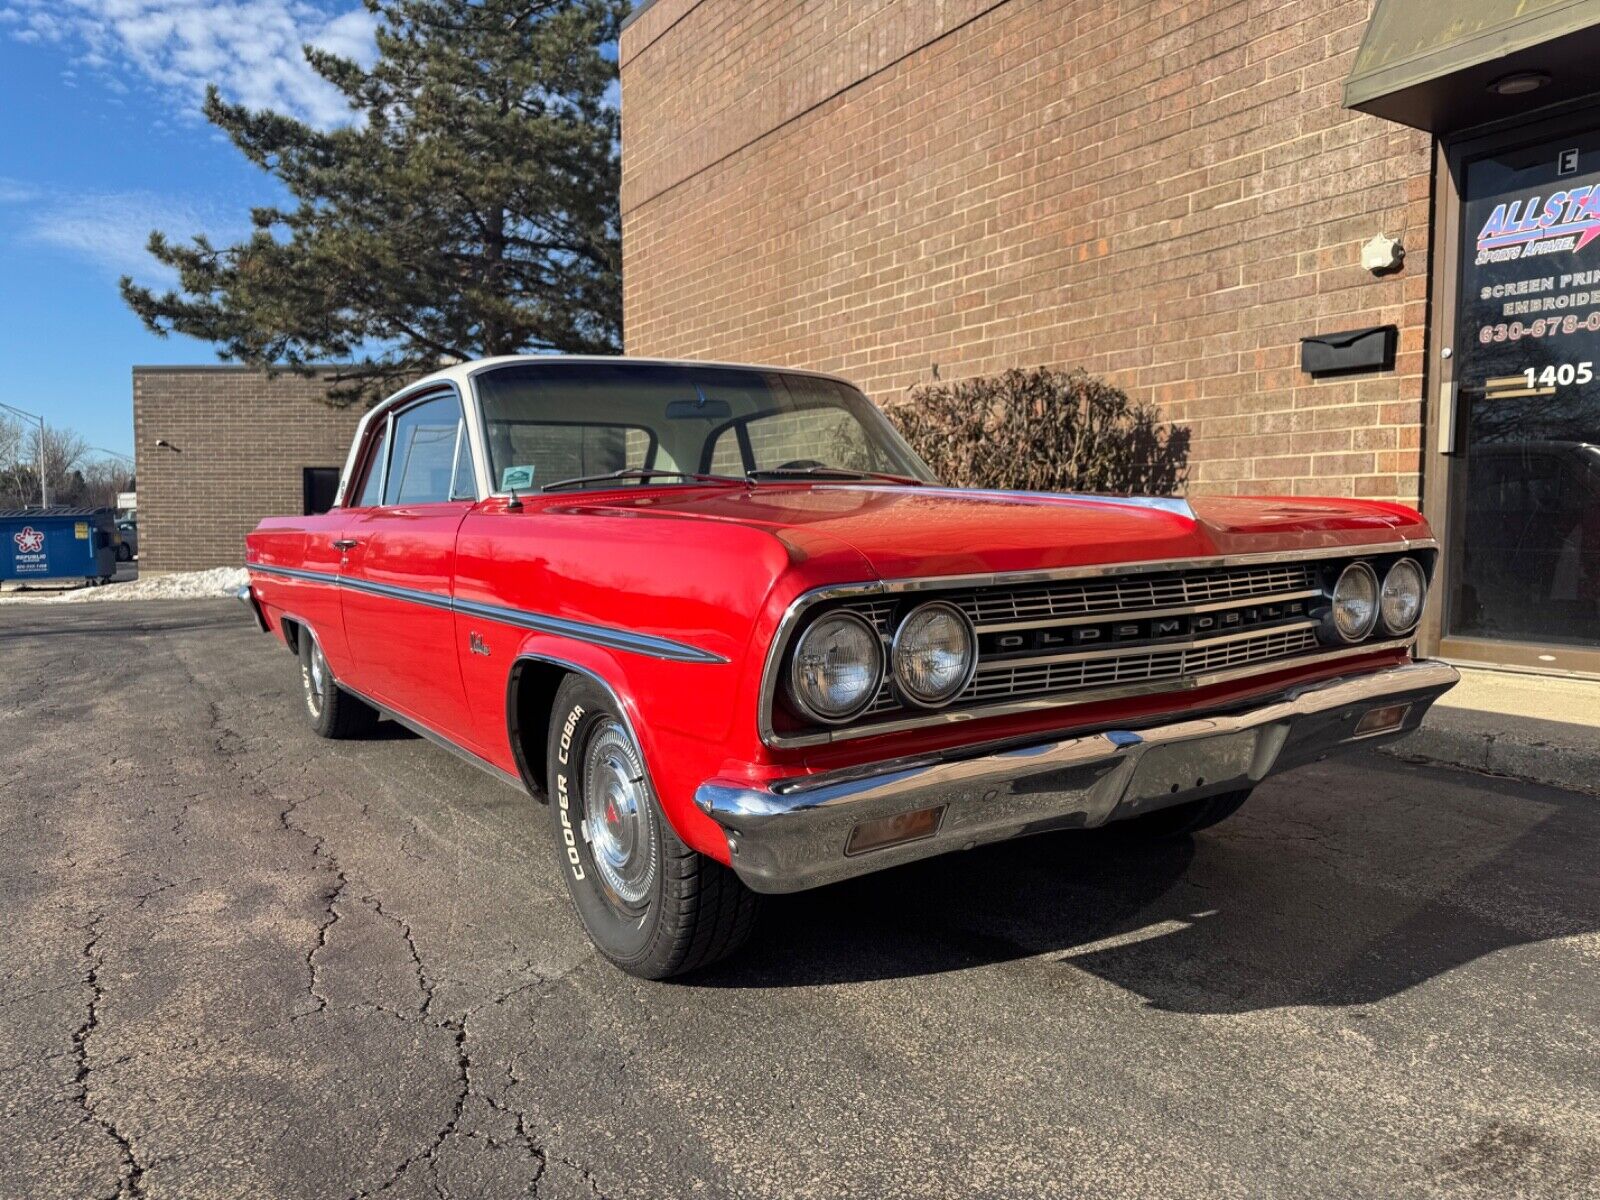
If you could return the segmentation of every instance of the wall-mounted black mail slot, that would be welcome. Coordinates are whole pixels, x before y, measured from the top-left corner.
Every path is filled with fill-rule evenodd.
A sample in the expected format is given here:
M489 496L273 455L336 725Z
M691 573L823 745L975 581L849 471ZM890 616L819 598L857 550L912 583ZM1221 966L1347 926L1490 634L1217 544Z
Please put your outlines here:
M1376 327L1317 335L1301 339L1301 370L1314 375L1337 372L1390 369L1394 366L1398 332L1394 324Z

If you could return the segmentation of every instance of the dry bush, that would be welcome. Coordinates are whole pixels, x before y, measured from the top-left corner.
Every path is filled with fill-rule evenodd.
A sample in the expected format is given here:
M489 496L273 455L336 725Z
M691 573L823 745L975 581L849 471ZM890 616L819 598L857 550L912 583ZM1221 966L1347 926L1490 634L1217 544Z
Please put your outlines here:
M915 386L904 399L885 406L887 415L943 482L951 485L1027 491L1080 491L1118 494L1173 495L1186 480L1190 435L1188 428L1162 423L1154 405L1132 403L1124 392L1082 370L1057 371L1039 367L1031 370L1014 369L997 376Z

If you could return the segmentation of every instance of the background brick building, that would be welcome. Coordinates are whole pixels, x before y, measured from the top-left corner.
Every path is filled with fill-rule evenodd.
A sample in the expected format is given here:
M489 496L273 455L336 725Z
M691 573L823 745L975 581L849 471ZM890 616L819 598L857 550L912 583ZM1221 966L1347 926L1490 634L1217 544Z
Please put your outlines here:
M1370 0L812 0L656 0L637 12L622 36L625 307L628 353L767 361L842 372L882 403L938 370L945 380L1033 365L1083 365L1192 429L1191 491L1349 494L1418 501L1433 143L1427 134L1343 109L1340 94L1370 16ZM1386 323L1400 327L1395 370L1316 382L1299 370L1300 337ZM1381 232L1403 241L1404 269L1379 278L1359 265L1360 245Z
M723 0L639 0L621 36L625 328L628 353L768 362L838 371L885 403L935 374L948 381L1030 366L1086 367L1190 431L1189 492L1349 495L1418 504L1439 534L1442 562L1422 632L1423 649L1464 661L1600 675L1600 252L1600 125L1600 5L1591 0ZM1393 329L1395 354L1317 378L1301 370L1301 340L1363 329Z
M307 472L341 468L362 409L335 409L322 402L327 386L318 379L283 374L274 379L249 368L222 366L134 367L133 372L134 426L139 504L141 570L150 572L243 565L245 535L264 515L306 512Z

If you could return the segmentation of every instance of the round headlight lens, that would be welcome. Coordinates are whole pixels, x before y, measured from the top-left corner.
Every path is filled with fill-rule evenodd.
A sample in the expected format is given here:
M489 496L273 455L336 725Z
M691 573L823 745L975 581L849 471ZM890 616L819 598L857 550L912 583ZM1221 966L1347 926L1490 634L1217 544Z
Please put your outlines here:
M1344 641L1353 642L1363 639L1371 632L1378 618L1379 598L1379 586L1375 572L1365 562L1355 562L1345 567L1334 588L1332 604L1332 617L1335 630Z
M799 638L794 649L789 676L791 696L804 714L827 723L845 721L865 707L876 693L883 670L882 644L878 634L860 615L843 610L823 616L809 626Z
M933 602L921 606L908 615L897 630L892 649L893 674L897 685L904 698L920 706L933 707L948 703L965 687L975 666L975 638L971 625L962 611L949 603Z
M1380 601L1381 618L1385 630L1392 634L1404 634L1416 626L1422 613L1426 592L1426 580L1423 570L1415 560L1407 558L1397 561L1388 571L1382 585Z

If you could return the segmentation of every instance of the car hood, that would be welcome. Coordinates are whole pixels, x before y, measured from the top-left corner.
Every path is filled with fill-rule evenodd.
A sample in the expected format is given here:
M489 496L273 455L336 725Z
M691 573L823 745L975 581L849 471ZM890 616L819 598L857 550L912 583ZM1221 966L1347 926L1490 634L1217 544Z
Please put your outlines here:
M1428 536L1416 512L1396 504L1319 498L1206 497L1183 500L871 485L769 485L746 490L645 490L628 497L611 497L571 506L578 511L730 522L766 529L801 549L821 534L856 549L882 578L958 575L1115 563L1339 548Z

